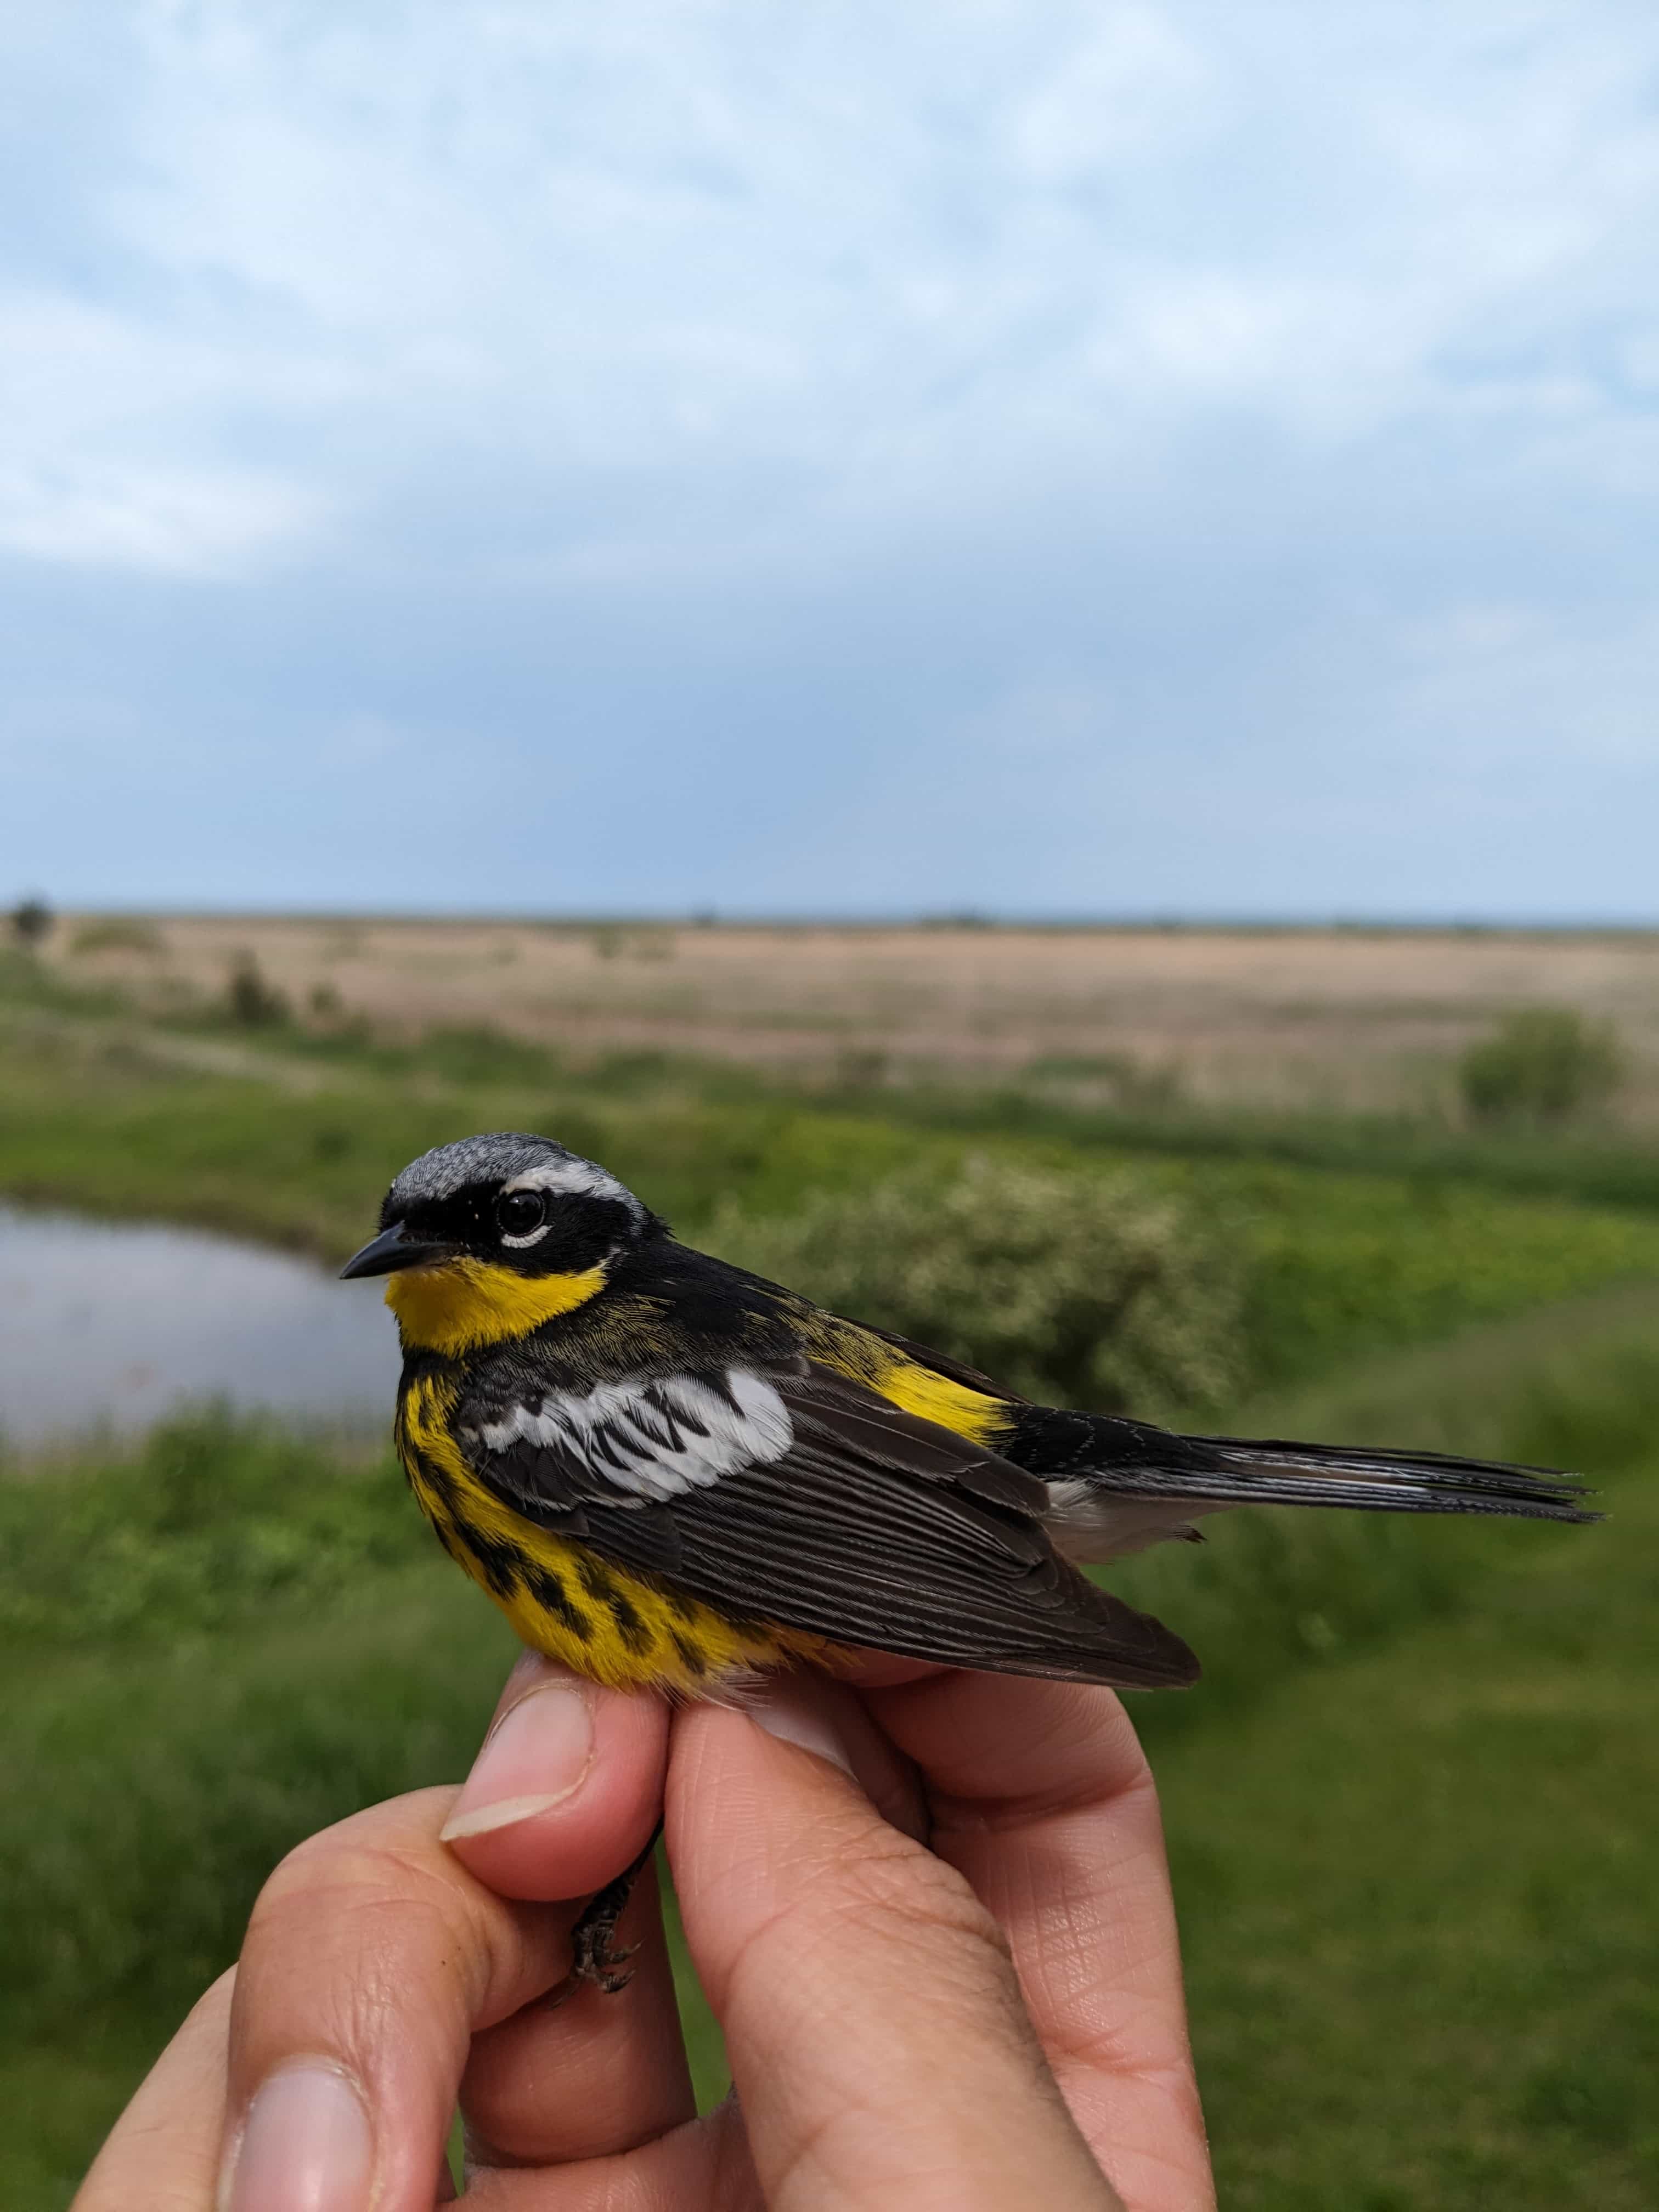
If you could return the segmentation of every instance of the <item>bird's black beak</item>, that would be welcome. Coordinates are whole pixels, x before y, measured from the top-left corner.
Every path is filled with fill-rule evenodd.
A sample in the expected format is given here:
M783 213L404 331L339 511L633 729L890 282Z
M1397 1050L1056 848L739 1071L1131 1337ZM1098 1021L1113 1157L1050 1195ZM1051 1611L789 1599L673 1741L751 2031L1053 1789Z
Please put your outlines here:
M359 1250L341 1270L340 1279L348 1280L382 1275L438 1261L453 1255L453 1246L422 1239L416 1234L411 1235L404 1224L396 1222Z

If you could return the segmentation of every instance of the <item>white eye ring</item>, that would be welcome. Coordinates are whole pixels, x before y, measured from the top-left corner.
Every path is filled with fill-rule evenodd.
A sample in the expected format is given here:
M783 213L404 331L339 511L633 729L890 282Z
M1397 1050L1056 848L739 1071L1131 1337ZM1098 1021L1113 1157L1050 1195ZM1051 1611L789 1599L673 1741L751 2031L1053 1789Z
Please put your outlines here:
M518 1250L534 1245L547 1234L555 1210L550 1204L548 1194L538 1188L517 1188L510 1187L501 1193L496 1201L495 1232L502 1246ZM503 1217L515 1212L521 1219L527 1211L531 1218L529 1224L517 1231L508 1230Z

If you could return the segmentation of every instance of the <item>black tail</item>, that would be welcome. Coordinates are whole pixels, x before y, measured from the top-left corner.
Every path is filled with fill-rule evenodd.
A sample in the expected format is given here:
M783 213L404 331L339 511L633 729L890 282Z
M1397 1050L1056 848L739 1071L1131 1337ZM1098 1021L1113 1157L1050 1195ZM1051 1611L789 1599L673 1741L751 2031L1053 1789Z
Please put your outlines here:
M1571 1522L1591 1522L1602 1518L1582 1502L1589 1492L1579 1480L1547 1468L1437 1454L1218 1437L1176 1437L1175 1464L1159 1466L1156 1451L1133 1469L1115 1452L1112 1464L1097 1469L1096 1480L1123 1495L1222 1504L1297 1504L1422 1513L1487 1514Z

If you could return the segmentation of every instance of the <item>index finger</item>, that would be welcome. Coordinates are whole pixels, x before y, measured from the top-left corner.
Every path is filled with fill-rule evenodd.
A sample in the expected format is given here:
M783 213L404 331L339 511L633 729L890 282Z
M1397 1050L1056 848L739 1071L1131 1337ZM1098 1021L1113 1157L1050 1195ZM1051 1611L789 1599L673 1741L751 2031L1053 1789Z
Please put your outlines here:
M568 1965L568 1929L576 1907L512 1901L473 1873L440 1837L443 1826L495 1881L506 1871L529 1898L577 1897L618 1871L643 1842L654 1819L666 1735L664 1715L653 1702L596 1692L592 1701L592 1750L568 1790L526 1793L514 1744L479 1759L485 1802L453 1818L466 1801L448 1790L422 1791L360 1814L303 1844L278 1869L256 1905L241 1958L232 2015L226 2096L226 2201L234 2212L431 2212L437 2170L474 2031L503 2021L551 1987ZM534 1838L536 1864L525 1854L524 1838Z
M1154 1780L1121 1701L1109 1689L950 1670L864 1692L872 1717L921 1771L932 1814L931 1848L960 1871L1007 1934L1030 2014L1067 2101L1091 2143L1112 2145L1112 2172L1130 2203L1173 2212L1199 2212L1214 2203L1186 2024L1175 1917Z

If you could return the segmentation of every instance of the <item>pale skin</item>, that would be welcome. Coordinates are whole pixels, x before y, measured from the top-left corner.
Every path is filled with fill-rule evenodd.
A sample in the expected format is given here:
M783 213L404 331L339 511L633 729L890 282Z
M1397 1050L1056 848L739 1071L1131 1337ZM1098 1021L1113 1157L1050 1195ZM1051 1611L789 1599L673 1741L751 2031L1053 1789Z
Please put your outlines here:
M1155 1791L1124 1709L1108 1691L868 1661L857 1686L783 1679L747 1708L684 1707L579 1684L544 1661L526 1658L509 1680L491 1733L464 1790L431 1789L373 1808L305 1842L276 1870L256 1905L240 1963L202 1997L111 2135L71 2212L429 2212L450 2196L441 2149L458 2100L469 2124L468 2203L489 2212L1212 2212L1214 2199L1187 2039L1176 1935ZM641 1850L662 1806L690 1951L726 2033L737 2095L710 2116L696 2118L652 1878L640 1882L621 1932L638 1947L632 1987L613 1998L586 1987L560 2008L542 2002L566 1971L574 1904Z

